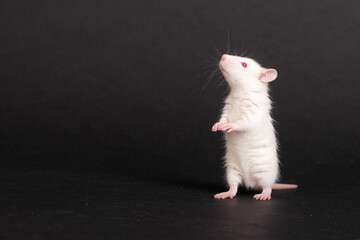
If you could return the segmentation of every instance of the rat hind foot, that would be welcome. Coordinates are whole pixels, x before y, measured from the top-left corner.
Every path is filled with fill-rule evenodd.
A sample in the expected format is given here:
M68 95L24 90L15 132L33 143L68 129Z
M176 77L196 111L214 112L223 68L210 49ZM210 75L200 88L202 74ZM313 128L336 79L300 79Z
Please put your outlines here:
M232 199L236 194L229 190L230 191L219 193L215 195L214 196L215 199L224 199L228 198Z
M271 199L271 195L267 193L262 193L254 195L253 199L254 198L257 200L269 200Z
M271 198L271 194L272 190L271 187L266 187L265 189L264 187L262 193L254 195L253 199L254 197L257 200L270 200Z
M231 199L236 195L237 191L237 184L230 184L230 187L228 191L226 192L224 192L214 195L215 200L216 199L224 199L229 198Z

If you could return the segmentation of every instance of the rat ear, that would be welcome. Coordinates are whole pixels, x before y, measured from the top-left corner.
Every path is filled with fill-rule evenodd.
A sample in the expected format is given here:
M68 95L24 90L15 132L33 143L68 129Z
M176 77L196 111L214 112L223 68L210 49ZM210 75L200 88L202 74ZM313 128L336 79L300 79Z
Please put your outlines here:
M259 77L259 80L264 83L270 82L276 79L278 74L277 73L276 69L264 69L261 73Z

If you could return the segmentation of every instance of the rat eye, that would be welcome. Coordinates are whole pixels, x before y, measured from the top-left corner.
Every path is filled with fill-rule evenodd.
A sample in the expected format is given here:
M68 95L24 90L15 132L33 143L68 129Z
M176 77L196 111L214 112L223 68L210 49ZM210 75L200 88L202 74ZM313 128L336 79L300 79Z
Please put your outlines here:
M244 68L248 67L246 66L248 65L244 62L241 63Z

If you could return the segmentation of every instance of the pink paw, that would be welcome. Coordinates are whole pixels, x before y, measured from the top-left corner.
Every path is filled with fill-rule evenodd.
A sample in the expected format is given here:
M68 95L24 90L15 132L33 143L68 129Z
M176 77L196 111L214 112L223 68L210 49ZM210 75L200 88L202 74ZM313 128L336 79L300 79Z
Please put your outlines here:
M224 192L214 195L215 200L216 199L224 199L228 198L232 199L235 195L233 192L227 191L228 192Z
M238 125L235 123L226 123L228 124L224 124L220 129L222 131L227 131L229 133L233 131L238 129Z
M253 199L254 198L257 200L269 200L271 199L271 195L268 193L262 193L254 195Z
M221 126L225 125L225 123L218 122L214 124L212 128L213 133L214 132L218 131L223 127Z

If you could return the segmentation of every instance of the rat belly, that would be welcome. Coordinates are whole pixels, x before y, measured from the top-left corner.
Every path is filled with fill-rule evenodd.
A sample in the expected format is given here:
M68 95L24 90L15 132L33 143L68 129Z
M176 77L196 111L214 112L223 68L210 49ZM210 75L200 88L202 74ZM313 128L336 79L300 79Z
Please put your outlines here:
M226 141L226 166L236 169L241 179L241 184L248 188L260 188L273 185L277 179L278 173L278 169L277 146L274 132L271 125L268 131L266 128L247 132L236 132L226 133L225 137Z

